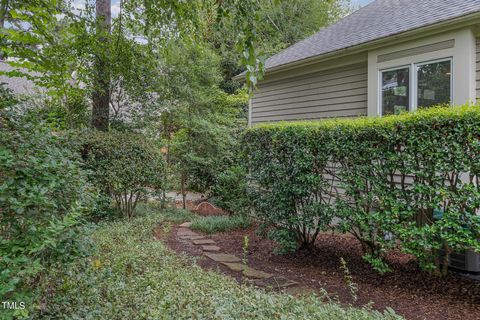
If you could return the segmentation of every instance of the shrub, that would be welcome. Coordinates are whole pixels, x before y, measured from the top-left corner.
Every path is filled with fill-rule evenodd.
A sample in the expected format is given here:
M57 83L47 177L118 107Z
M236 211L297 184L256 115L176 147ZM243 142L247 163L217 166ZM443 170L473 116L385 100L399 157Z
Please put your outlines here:
M236 215L234 216L218 216L196 217L192 220L192 224L191 228L194 230L209 234L222 232L226 232L241 229L245 229L249 227L251 223L250 219L248 217L240 215Z
M35 307L36 284L44 271L59 261L67 261L85 252L81 238L82 223L90 211L90 207L94 205L97 191L87 182L86 173L82 170L78 156L60 145L58 138L51 133L20 122L14 122L5 114L0 114L0 274L0 301L21 302L26 303L26 309L9 312L3 310L6 319L13 316L26 317Z
M246 162L251 178L251 193L256 216L260 222L263 229L269 229L269 236L281 244L285 252L302 247L312 246L319 232L326 229L330 223L334 213L331 203L331 194L334 188L333 180L325 174L329 164L329 156L326 147L317 141L316 131L298 126L268 126L256 127L247 131L244 137L245 152L248 156Z
M250 200L248 195L247 180L247 172L243 166L238 165L230 168L221 173L217 176L215 184L212 191L213 198L211 200L213 204L233 214L246 214L250 212Z
M480 250L479 238L480 217L476 214L480 208L479 175L480 141L480 107L476 106L453 107L440 107L420 110L416 112L389 117L264 125L252 128L246 134L244 139L249 157L248 164L259 201L266 200L256 206L258 214L278 228L279 222L285 222L289 228L297 226L298 220L292 217L308 215L311 211L303 208L299 210L295 206L306 203L304 199L327 199L333 193L333 200L326 201L324 212L334 212L341 220L338 226L341 230L352 233L363 245L366 260L382 272L388 269L383 260L386 252L400 244L403 251L415 255L423 269L444 274L447 270L449 255L453 250L475 249ZM316 213L313 221L330 222L329 216ZM324 182L330 178L337 180L326 188ZM444 258L438 253L443 250Z
M132 217L137 204L141 199L145 198L148 189L159 189L163 186L165 163L159 149L144 137L133 133L111 132L97 132L86 133L83 143L83 154L88 168L93 171L96 183L108 194L112 196L118 209L127 217Z
M95 244L95 254L90 257L81 259L70 265L52 271L44 283L50 290L45 290L47 303L42 315L46 319L64 318L69 319L253 319L356 319L360 320L375 319L402 319L389 309L383 313L364 309L358 309L327 302L313 295L300 298L284 294L270 293L247 286L240 286L235 281L217 273L204 271L190 260L176 255L165 247L163 243L152 237L152 229L164 221L162 213L139 215L133 219L104 223L96 230L92 237Z

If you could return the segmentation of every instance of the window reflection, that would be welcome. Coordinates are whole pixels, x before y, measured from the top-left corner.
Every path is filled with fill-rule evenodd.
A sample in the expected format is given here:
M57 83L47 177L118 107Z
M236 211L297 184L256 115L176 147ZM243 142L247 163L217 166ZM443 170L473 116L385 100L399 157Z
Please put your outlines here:
M417 104L418 108L434 106L440 104L448 104L451 100L451 61L443 61L441 62L431 63L419 65L417 67Z
M382 72L382 115L397 114L410 110L409 95L409 67L405 68Z

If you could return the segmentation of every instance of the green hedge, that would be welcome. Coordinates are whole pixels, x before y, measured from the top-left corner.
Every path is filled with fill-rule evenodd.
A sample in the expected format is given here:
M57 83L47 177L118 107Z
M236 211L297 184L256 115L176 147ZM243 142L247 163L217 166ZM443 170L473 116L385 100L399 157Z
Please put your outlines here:
M399 246L404 252L414 254L424 269L444 274L447 268L441 268L452 251L468 248L480 249L478 238L480 222L477 212L480 206L479 178L480 166L480 106L464 106L460 107L439 107L421 110L417 112L385 117L268 124L257 126L248 130L243 138L256 214L271 229L270 234L295 249L300 244L311 244L317 232L327 229L333 217L342 218L336 227L357 237L362 244L366 260L380 271L389 270L383 259L388 251ZM438 253L440 249L447 253L442 260Z

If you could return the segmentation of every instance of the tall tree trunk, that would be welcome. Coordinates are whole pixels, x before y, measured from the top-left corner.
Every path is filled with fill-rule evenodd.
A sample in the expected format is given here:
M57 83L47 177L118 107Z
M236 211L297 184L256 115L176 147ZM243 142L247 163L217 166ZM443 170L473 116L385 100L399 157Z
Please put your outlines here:
M182 208L185 209L186 209L186 175L183 171L181 174L181 184L182 202Z
M109 118L110 88L110 74L108 58L108 35L111 30L111 0L96 0L96 9L97 31L100 41L103 45L101 49L97 52L94 68L94 85L92 99L93 104L91 124L93 128L104 131L108 130Z

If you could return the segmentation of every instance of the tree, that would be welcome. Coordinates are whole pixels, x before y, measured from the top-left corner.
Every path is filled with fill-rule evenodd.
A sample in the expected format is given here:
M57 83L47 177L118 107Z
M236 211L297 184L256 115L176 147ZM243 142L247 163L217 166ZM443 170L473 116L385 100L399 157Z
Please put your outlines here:
M92 127L104 131L108 129L109 121L110 99L110 72L108 63L109 45L109 37L111 26L111 0L96 0L96 21L97 27L96 29L97 35L101 49L96 52L94 68L94 75L93 79L94 83L94 90L92 96L92 120L91 118Z

